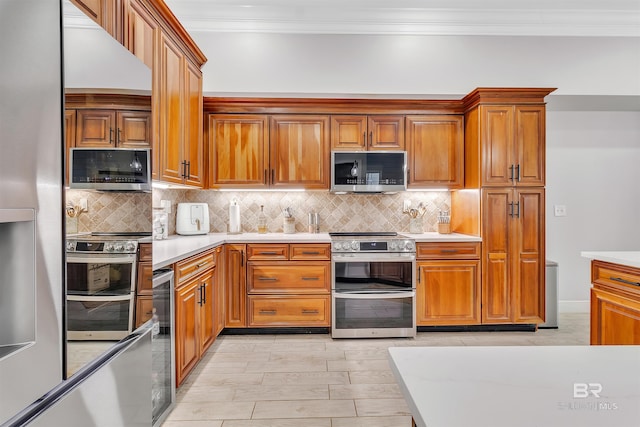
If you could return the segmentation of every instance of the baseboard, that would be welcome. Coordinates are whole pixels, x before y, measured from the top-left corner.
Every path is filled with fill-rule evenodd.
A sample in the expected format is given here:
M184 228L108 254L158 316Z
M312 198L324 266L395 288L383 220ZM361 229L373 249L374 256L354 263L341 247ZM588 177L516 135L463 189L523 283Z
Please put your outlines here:
M570 301L567 300L563 301L558 301L558 313L590 313L590 301L587 300L583 301L577 300L579 301Z

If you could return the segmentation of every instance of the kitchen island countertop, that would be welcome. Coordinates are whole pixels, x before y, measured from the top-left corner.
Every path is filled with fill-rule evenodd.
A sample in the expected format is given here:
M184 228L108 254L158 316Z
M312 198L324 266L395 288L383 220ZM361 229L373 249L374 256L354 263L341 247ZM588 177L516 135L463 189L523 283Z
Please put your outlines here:
M170 235L168 239L158 240L153 240L153 270L166 267L180 260L225 243L330 243L331 239L328 233L294 233L290 234L278 233L268 233L264 234L252 233L229 234L225 233L210 233L203 235L184 236L180 235ZM420 234L413 234L399 233L413 239L417 242L457 242L482 241L479 237L456 233L446 234L440 234L433 231Z
M640 251L584 251L580 253L582 257L594 260L598 260L615 264L624 265L637 268L640 268Z

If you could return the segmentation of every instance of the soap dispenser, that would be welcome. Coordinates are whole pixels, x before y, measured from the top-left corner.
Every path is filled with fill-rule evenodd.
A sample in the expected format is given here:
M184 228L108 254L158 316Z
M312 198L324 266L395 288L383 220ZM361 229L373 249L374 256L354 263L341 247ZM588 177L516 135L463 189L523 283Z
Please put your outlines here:
M260 214L259 212L257 223L257 227L258 233L262 234L267 233L267 218L265 213L264 212L264 205L260 205Z

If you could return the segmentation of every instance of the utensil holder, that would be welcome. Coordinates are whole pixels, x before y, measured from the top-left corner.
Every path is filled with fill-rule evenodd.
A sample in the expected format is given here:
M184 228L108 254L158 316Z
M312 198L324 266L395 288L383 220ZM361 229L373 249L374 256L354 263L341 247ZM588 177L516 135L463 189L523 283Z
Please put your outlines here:
M449 223L438 223L438 233L443 234L451 234L451 224Z
M412 234L421 234L424 232L423 225L423 220L421 216L414 218L410 218L409 227L409 232Z
M295 218L293 217L286 217L284 218L283 227L283 233L288 234L294 234L295 232Z

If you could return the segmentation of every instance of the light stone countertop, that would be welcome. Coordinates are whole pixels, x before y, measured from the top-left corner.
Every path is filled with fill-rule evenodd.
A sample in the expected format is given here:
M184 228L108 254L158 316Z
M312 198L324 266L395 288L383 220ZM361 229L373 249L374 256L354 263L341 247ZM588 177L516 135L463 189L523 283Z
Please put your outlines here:
M640 268L640 251L585 251L581 252L581 257L597 260L638 268Z
M418 427L490 427L558 427L577 426L584 427L637 426L640 418L640 346L472 346L468 347L389 347L390 366Z
M171 235L166 240L153 240L153 270L168 266L180 260L225 243L330 243L331 239L328 233L295 233L291 234L277 233L268 233L264 234L254 233L231 234L225 233L210 233L205 235L184 236L180 235ZM436 232L429 232L420 234L413 234L399 233L414 239L418 242L451 242L482 241L479 237L455 233L449 234L440 234Z

